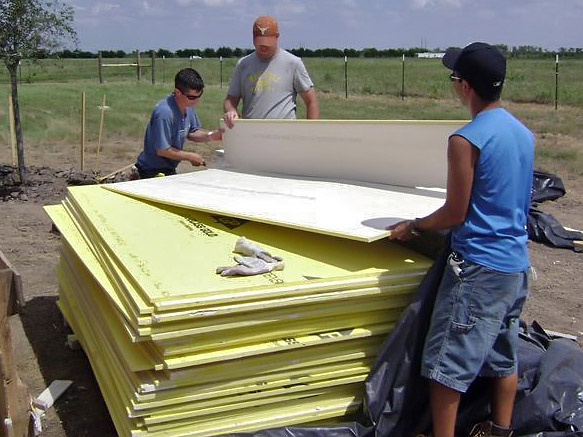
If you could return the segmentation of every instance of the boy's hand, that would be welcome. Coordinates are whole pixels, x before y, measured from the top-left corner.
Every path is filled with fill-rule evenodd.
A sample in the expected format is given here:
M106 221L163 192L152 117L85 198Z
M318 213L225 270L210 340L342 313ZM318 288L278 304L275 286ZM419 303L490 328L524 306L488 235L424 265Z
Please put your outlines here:
M193 152L190 155L189 159L188 159L190 163L194 166L196 166L205 165L205 161L203 157L197 153Z

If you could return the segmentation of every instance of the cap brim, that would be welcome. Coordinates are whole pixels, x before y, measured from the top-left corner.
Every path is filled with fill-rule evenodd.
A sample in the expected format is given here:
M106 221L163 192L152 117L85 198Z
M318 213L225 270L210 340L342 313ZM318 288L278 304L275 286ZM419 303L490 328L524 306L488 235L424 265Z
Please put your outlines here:
M277 36L254 36L254 43L255 43L259 45L266 45L271 46L277 44Z
M445 54L442 59L442 62L444 66L451 70L454 70L455 65L462 51L462 49L456 48L450 48L446 50Z

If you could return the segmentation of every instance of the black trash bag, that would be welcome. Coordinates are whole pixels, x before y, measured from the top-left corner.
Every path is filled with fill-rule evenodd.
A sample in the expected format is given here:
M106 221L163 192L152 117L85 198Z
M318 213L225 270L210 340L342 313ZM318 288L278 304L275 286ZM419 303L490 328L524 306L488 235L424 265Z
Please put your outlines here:
M533 180L531 194L531 198L532 202L538 203L549 200L555 200L565 195L566 191L562 181L557 175L536 170L533 173Z
M333 426L303 427L284 427L250 433L238 433L233 435L264 437L410 437L418 433L428 433L431 428L429 401L429 381L420 376L421 358L424 340L428 329L435 299L449 251L444 249L430 269L419 287L413 302L406 308L396 326L386 339L365 383L365 407L353 422ZM552 339L536 322L527 328L523 323L519 347L519 379L513 421L517 437L583 437L583 352L572 340ZM458 415L457 430L462 434L468 432L472 425L489 417L489 380L480 377L462 397Z
M574 341L567 339L555 339L549 342L549 346L542 357L534 378L534 384L525 390L518 392L514 408L513 421L515 429L523 433L533 433L541 430L550 431L577 431L583 434L583 352Z
M528 236L530 240L543 243L555 247L572 249L576 252L583 252L583 245L575 242L583 240L583 233L578 231L570 231L565 229L551 214L545 213L531 206L527 220L527 226Z
M429 392L429 382L420 375L423 344L428 330L435 299L450 250L444 250L437 258L420 285L414 300L404 312L396 326L383 345L375 363L365 383L366 395L367 418L376 428L375 435L396 437L401 436L408 436L427 431L430 427Z

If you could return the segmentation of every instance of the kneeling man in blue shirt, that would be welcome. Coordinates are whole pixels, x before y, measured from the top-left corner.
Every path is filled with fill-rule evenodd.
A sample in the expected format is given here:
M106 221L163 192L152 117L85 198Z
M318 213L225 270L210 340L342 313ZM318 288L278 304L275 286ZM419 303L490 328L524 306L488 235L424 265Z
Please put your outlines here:
M175 77L175 88L173 92L157 103L151 115L144 137L144 149L138 157L136 165L140 178L148 178L163 174L168 175L176 174L176 168L180 161L189 161L193 166L206 165L203 157L198 153L182 150L186 139L196 142L205 142L222 139L222 130L209 131L201 129L201 125L194 108L203 95L204 83L202 78L197 71L191 68L186 68L179 71Z

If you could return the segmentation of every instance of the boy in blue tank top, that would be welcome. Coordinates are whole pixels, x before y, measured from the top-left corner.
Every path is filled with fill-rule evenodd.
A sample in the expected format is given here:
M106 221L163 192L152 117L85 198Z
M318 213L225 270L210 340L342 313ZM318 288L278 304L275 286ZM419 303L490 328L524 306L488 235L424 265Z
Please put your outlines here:
M478 376L490 377L492 389L491 420L476 425L469 436L510 436L512 411L517 384L517 357L519 317L528 291L527 272L529 265L526 228L533 174L534 144L533 134L519 121L502 107L499 100L506 73L506 60L498 49L485 43L476 42L462 49L448 49L443 59L444 65L452 71L450 77L455 94L472 115L472 121L451 135L448 142L448 175L446 200L443 206L427 217L401 222L392 227L391 239L407 240L418 231L452 228L452 248L437 295L429 330L425 341L422 364L422 375L429 378L434 437L453 437L460 397Z

